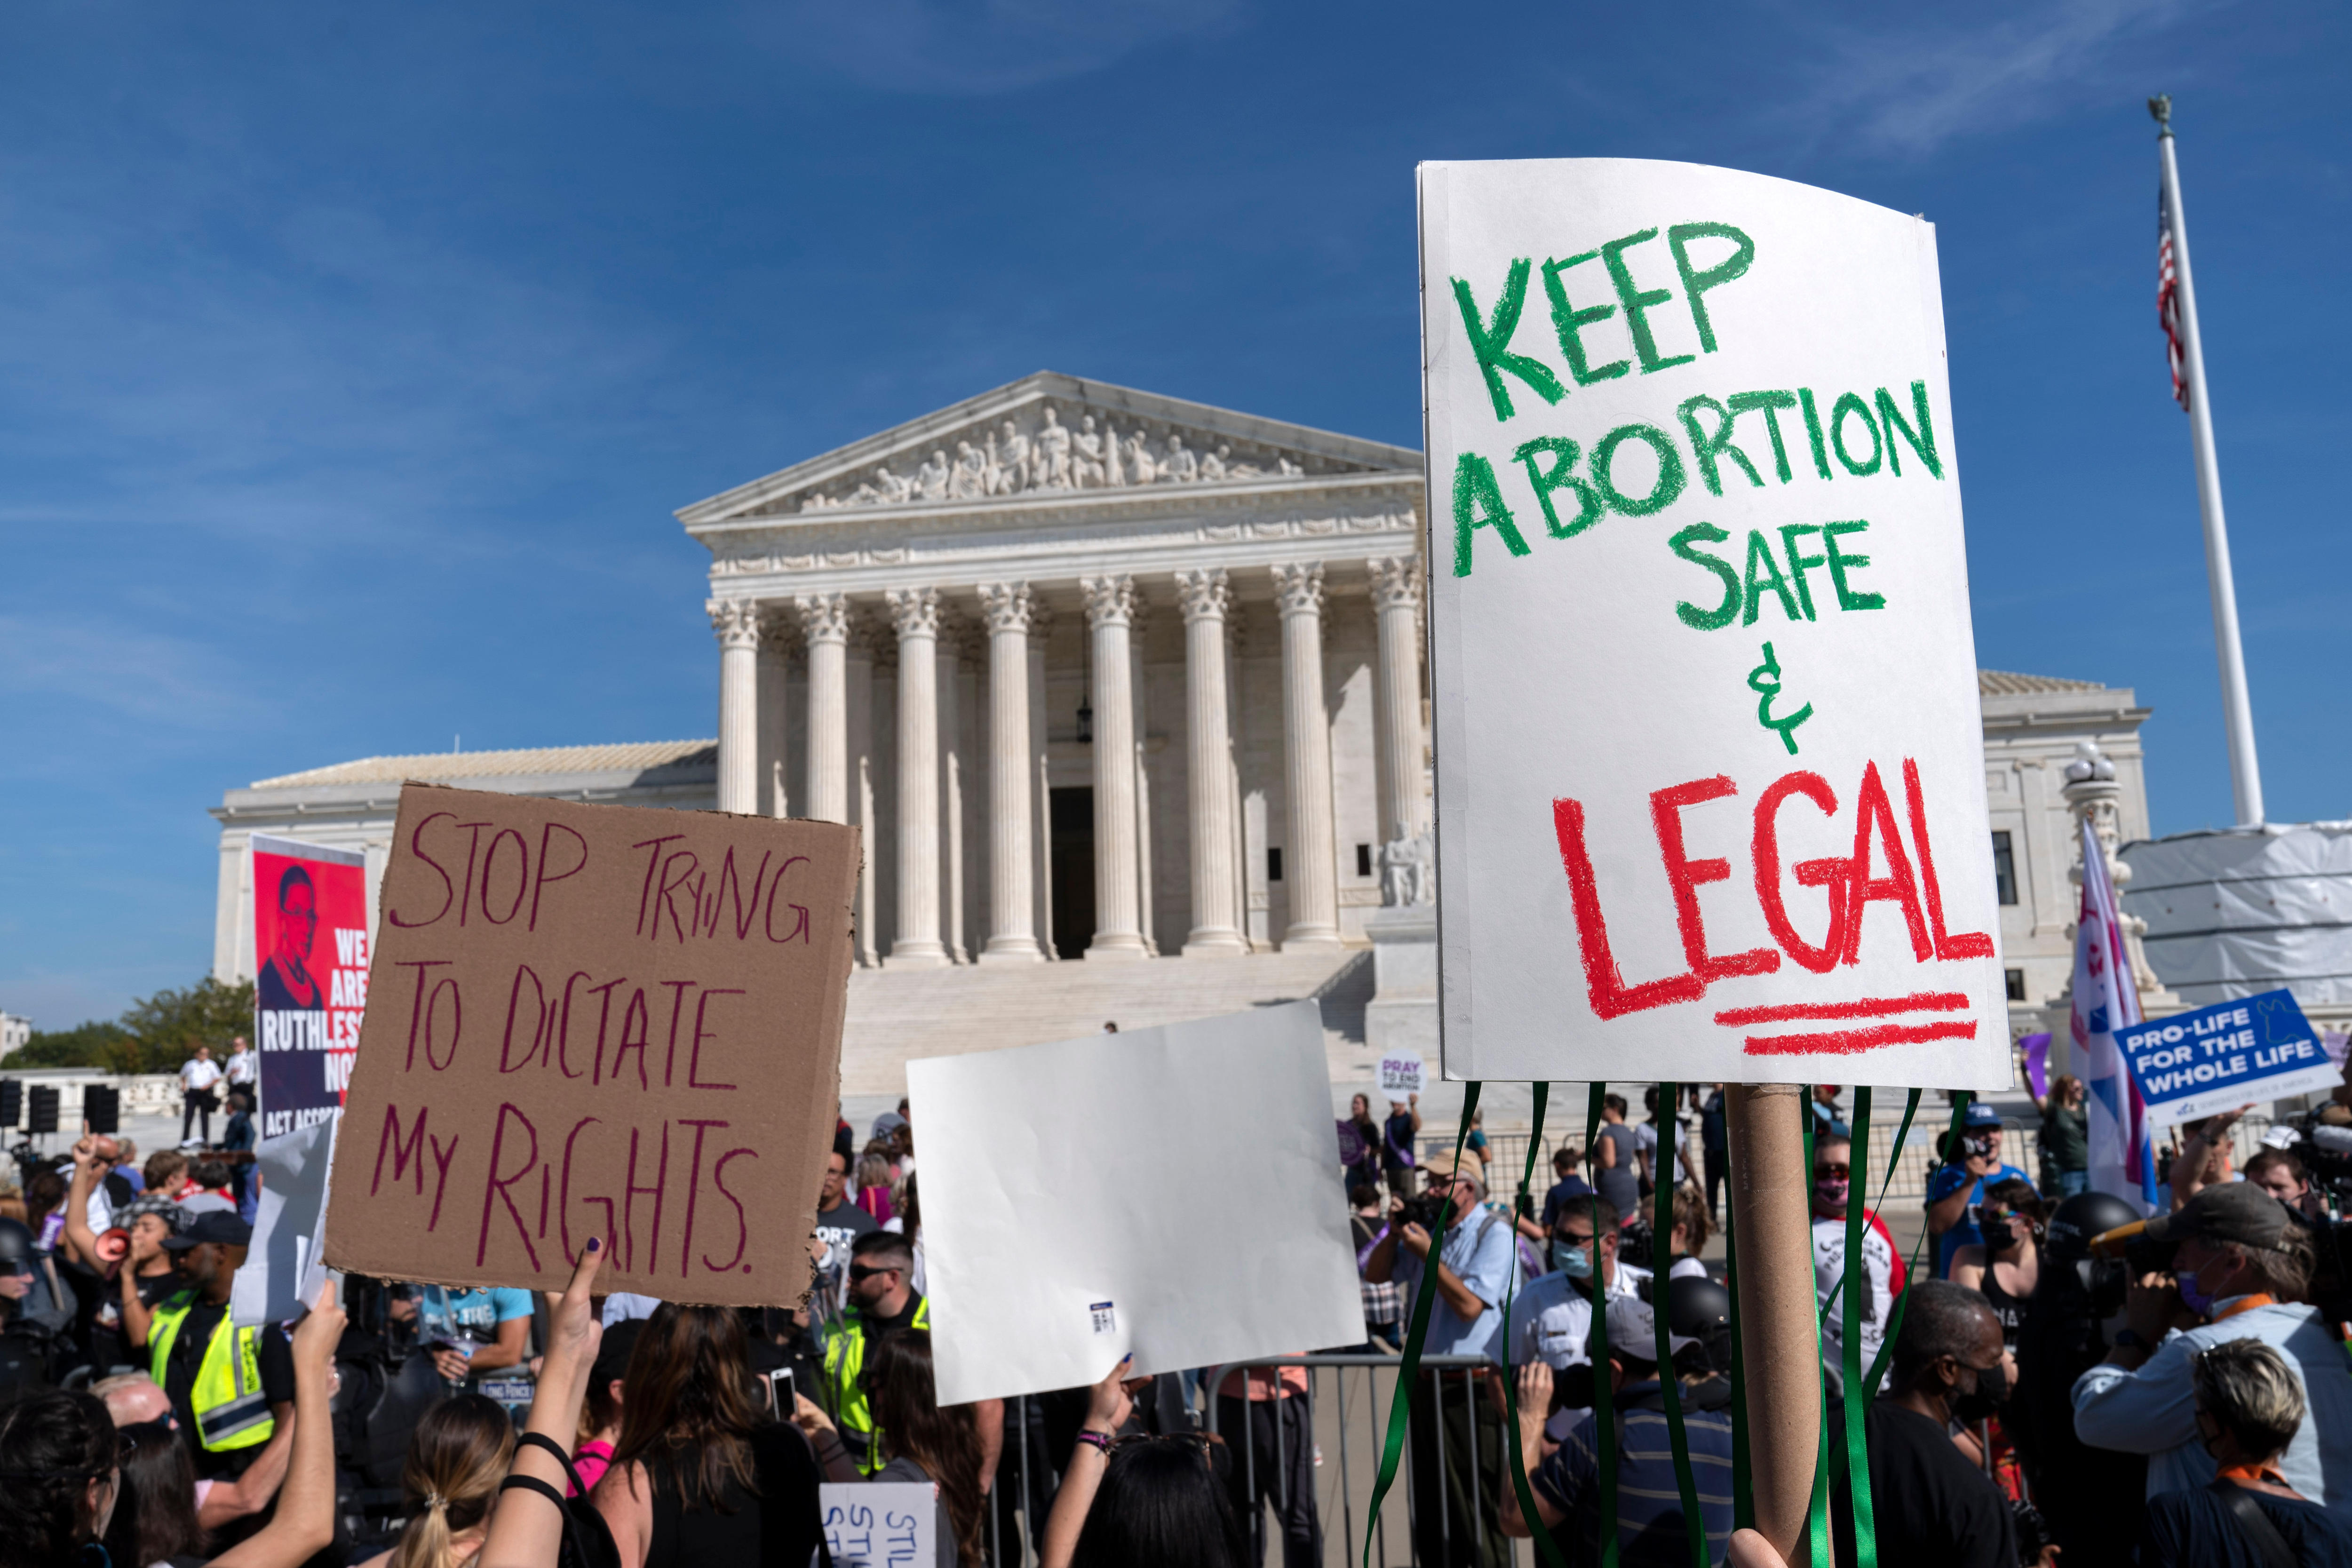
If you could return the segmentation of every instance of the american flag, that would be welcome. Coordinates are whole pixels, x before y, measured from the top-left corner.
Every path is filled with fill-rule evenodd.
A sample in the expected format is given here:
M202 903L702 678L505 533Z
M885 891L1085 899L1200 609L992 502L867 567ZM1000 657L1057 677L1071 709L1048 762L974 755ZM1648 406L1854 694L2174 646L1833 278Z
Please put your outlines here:
M2189 405L2189 390L2185 377L2184 353L2179 325L2179 310L2173 236L2168 200L2160 185L2158 195L2159 245L2159 284L2158 297L2159 320L2166 335L2174 400L2186 411Z

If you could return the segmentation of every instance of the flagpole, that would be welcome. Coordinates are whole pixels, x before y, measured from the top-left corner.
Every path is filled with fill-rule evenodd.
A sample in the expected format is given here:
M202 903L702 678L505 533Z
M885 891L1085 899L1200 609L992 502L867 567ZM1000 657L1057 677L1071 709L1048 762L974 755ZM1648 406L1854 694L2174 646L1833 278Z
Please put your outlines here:
M2149 110L2158 124L2161 181L2173 249L2184 369L2222 694L2237 820L2241 826L2259 826L2264 822L2264 809L2248 694L2232 573L2210 409L2169 110L2168 94L2150 99Z

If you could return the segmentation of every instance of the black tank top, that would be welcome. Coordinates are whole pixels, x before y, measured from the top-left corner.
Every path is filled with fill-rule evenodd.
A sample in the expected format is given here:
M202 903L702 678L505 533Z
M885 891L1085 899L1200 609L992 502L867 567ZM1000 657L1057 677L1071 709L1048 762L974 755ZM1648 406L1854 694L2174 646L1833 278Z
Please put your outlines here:
M2010 1293L1999 1283L1993 1264L1988 1262L1979 1289L2000 1322L2005 1346L2013 1352L2016 1348L2030 1297L2021 1298Z
M730 1476L721 1489L718 1507L687 1507L677 1489L657 1472L653 1478L652 1528L645 1568L713 1568L719 1564L760 1564L766 1568L807 1568L822 1537L818 1489L819 1472L803 1439L790 1426L770 1425L755 1431L751 1438L758 1479L756 1495Z

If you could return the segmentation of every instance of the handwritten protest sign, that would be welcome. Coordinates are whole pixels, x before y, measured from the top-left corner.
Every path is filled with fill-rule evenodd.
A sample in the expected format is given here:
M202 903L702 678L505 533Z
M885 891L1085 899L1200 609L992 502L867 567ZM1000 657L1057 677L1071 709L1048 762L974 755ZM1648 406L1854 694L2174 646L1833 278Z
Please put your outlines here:
M1332 1173L1330 1087L1318 1005L1307 1000L1227 1016L1063 1042L911 1061L908 1068L912 1121L922 1131L923 1227L939 1403L947 1405L1094 1384L1131 1350L1137 1375L1360 1341L1363 1318L1343 1194ZM1250 1210L1246 1245L1238 1245L1199 1184L1171 1173L1246 1171L1253 1188L1293 1195ZM1051 1106L1050 1131L1039 1125L1039 1107Z
M806 1244L834 1116L850 950L850 894L859 861L856 830L830 824L564 803L410 784L403 788L353 1078L335 1153L327 1256L333 1268L406 1280L560 1289L590 1237L609 1248L600 1287L692 1302L781 1305L799 1299L810 1279Z
M828 1483L820 1483L820 1511L833 1568L932 1568L938 1561L939 1509L934 1487L927 1483L877 1482Z
M1423 1088L1424 1063L1419 1056L1402 1053L1392 1053L1381 1057L1377 1067L1378 1086L1381 1092L1396 1098L1420 1093Z
M1932 226L1919 219L1778 179L1677 163L1574 161L1424 164L1420 170L1444 1072L1499 1079L1864 1079L1881 1084L2007 1088L2010 1067L1957 468Z
M2141 1091L2155 1126L2168 1126L2260 1101L2332 1089L2343 1081L2342 1069L2332 1061L2290 992L2278 989L2115 1030L2115 1040Z

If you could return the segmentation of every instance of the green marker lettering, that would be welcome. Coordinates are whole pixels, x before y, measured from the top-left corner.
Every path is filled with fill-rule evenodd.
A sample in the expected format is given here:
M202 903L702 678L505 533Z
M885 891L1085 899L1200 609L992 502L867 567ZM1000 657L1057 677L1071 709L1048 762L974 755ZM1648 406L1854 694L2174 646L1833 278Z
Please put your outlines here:
M1628 516L1647 516L1663 510L1678 497L1686 484L1686 470L1671 437L1664 431L1645 424L1634 423L1612 428L1596 446L1590 464L1593 485L1613 510ZM1619 447L1628 439L1638 439L1649 445L1658 457L1659 471L1649 497L1637 501L1623 495L1612 481L1612 459Z
M1798 398L1788 391L1757 391L1735 394L1728 400L1728 406L1735 418L1740 414L1759 409L1764 413L1772 447L1778 480L1784 485L1790 481L1791 470L1777 416L1779 410L1795 406Z
M1915 380L1911 384L1914 412L1917 424L1916 433L1902 417L1886 388L1876 389L1875 405L1887 433L1887 458L1894 473L1900 477L1899 452L1893 441L1897 433L1908 442L1931 476L1940 479L1943 476L1924 382Z
M1813 461L1819 477L1825 480L1832 479L1822 426L1811 388L1800 388L1798 394Z
M1783 577L1771 547L1761 531L1750 530L1748 536L1744 590L1745 607L1742 626L1754 625L1760 612L1760 588L1769 588L1778 595L1787 619L1793 623L1804 619Z
M1846 572L1869 565L1871 557L1862 554L1850 554L1841 551L1837 542L1839 536L1866 531L1869 525L1865 521L1831 522L1822 529L1826 560L1835 588L1840 609L1843 611L1875 610L1885 607L1885 599L1880 594L1852 591Z
M1547 531L1556 539L1574 537L1601 518L1605 505L1591 486L1570 473L1580 454L1576 442L1565 438L1546 437L1531 439L1516 449L1512 458L1525 466L1531 485L1545 516ZM1552 492L1563 489L1572 489L1580 500L1579 516L1563 525L1551 500ZM1556 458L1549 469L1538 471L1538 458L1549 453Z
M1643 374L1691 362L1697 356L1687 354L1664 359L1659 356L1644 311L1673 298L1672 289L1641 290L1633 280L1622 254L1628 247L1657 237L1659 230L1652 227L1601 246L1601 253L1624 312Z
M1474 530L1491 526L1512 556L1526 556L1529 550L1501 495L1492 466L1486 458L1468 452L1459 456L1454 484L1454 511L1455 529L1454 575L1465 577L1471 574Z
M1715 353L1717 345L1704 299L1705 292L1744 276L1755 256L1755 244L1745 232L1726 224L1704 222L1672 226L1667 231L1668 240L1704 353ZM1732 240L1736 247L1731 255L1711 268L1694 269L1688 253L1689 241L1702 237Z
M1695 450L1701 479L1712 495L1723 494L1718 471L1717 457L1727 454L1748 476L1753 487L1762 488L1763 480L1747 456L1731 439L1734 416L1724 405L1710 396L1700 395L1686 400L1678 406L1678 415ZM1712 436L1702 430L1697 414L1702 410L1712 413L1717 422Z
M1508 350L1523 308L1531 265L1529 258L1517 258L1510 265L1505 288L1489 321L1483 325L1467 281L1457 278L1451 280L1468 339L1488 390L1498 421L1510 419L1515 411L1509 392L1502 379L1502 372L1509 371L1549 404L1557 404L1566 394L1549 366L1531 357Z
M1840 462L1849 472L1858 477L1873 475L1879 471L1885 458L1885 443L1868 404L1858 395L1850 392L1841 395L1834 406L1831 421L1831 438ZM1844 435L1847 420L1857 416L1872 435L1872 447L1867 464L1857 462L1848 449Z
M1817 533L1822 531L1819 525L1794 524L1781 526L1779 530L1790 563L1790 574L1805 618L1809 621L1817 619L1805 573L1806 567L1826 563L1827 555L1805 555L1798 548L1798 536L1809 532Z
M1596 368L1590 367L1587 352L1580 339L1580 330L1615 315L1615 305L1601 305L1580 310L1571 307L1560 276L1570 268L1598 258L1599 250L1586 252L1564 260L1548 260L1541 270L1557 336L1563 355L1579 386L1628 374L1630 361L1620 360Z
M1719 543L1729 540L1727 532L1709 523L1700 521L1677 531L1668 542L1675 556L1706 569L1722 582L1725 596L1716 608L1706 611L1686 601L1676 604L1676 616L1685 625L1704 632L1727 626L1739 613L1743 596L1740 577L1727 561L1695 548L1696 543Z

